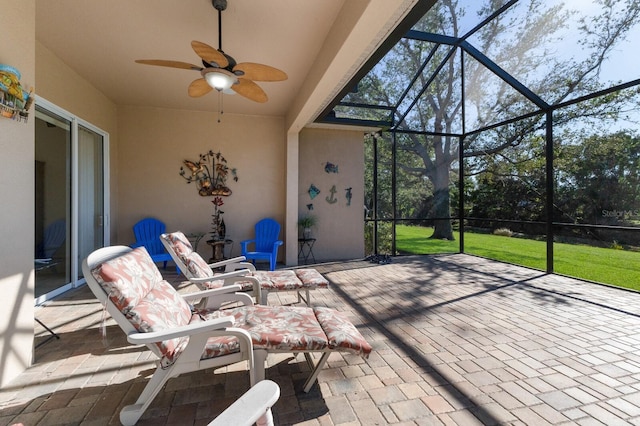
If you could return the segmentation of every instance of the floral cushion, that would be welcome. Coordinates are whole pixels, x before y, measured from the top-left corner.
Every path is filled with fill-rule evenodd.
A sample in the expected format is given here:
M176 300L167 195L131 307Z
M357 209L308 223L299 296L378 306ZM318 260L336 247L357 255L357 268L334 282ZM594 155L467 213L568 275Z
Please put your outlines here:
M106 261L92 270L92 274L114 304L126 317L136 329L141 332L159 331L189 324L192 318L191 308L169 283L163 280L161 275L145 248L140 247L111 260ZM187 336L156 343L163 357L161 361L164 365L171 365L182 351L188 341Z
M193 252L193 248L190 242L186 236L182 232L178 231L164 235L164 240L168 242L180 259L186 264L186 260L189 255Z
M253 272L253 276L259 280L262 289L273 290L296 290L308 288L311 289L318 287L328 287L328 282L316 269L299 269L295 270L258 271Z
M208 265L198 253L194 252L190 242L182 232L179 231L167 234L163 237L169 244L171 248L185 266L190 278L206 278L213 277L214 273ZM209 289L221 288L225 282L221 280L213 280L208 282L199 283L200 286ZM251 289L253 284L248 283Z
M295 272L297 276L303 284L304 287L308 287L313 288L318 287L323 288L327 288L329 283L327 279L315 269L307 268L302 268L300 269L296 269Z
M361 356L368 357L372 349L361 334L356 328L343 314L335 310L324 307L315 307L313 309L318 321L323 329L327 334L329 347L333 349L346 349Z
M198 253L192 252L186 259L185 264L189 272L193 278L204 278L213 277L213 272L209 266L202 258Z
M97 280L119 310L125 315L142 300L151 289L155 283L163 279L158 269L153 262L145 248L139 247L126 254L105 262L92 270L92 274Z
M293 270L277 270L273 271L256 271L252 274L260 281L262 289L273 290L295 290L303 287L303 283L298 278Z
M349 320L341 313L332 309L321 307L317 308L282 306L270 306L255 305L247 307L242 307L219 311L208 311L204 310L199 313L201 317L208 320L222 316L231 315L235 318L234 326L247 330L251 336L254 348L261 349L285 351L323 351L328 349L345 350L366 357L373 350L361 334ZM233 349L237 350L237 341L233 338L209 339L207 350L217 354Z
M217 336L208 339L201 359L206 359L238 352L240 351L240 344L236 337L232 336ZM191 321L195 323L232 315L232 310L218 310L208 311L204 310L196 312ZM233 327L238 327L235 323Z
M326 349L328 345L327 337L317 320L312 309L303 307L254 305L247 307L243 307L220 311L208 311L200 312L201 317L208 319L231 314L235 319L235 326L247 330L250 334L255 348L260 349L291 351L320 351Z

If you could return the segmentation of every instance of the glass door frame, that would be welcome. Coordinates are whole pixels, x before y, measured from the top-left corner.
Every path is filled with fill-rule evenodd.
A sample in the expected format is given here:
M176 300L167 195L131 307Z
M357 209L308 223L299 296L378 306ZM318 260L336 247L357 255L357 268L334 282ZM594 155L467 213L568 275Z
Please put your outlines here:
M104 246L108 246L110 242L110 197L109 188L110 176L109 147L109 134L105 131L67 111L41 97L37 96L35 102L37 106L69 121L71 129L71 186L70 191L71 195L70 262L70 282L50 292L35 298L35 306L39 305L71 289L76 288L86 283L85 278L79 278L81 266L78 256L79 237L78 232L79 188L78 143L79 127L81 126L100 135L103 140L102 154L103 158L103 210L102 214L104 218L103 225L103 236Z

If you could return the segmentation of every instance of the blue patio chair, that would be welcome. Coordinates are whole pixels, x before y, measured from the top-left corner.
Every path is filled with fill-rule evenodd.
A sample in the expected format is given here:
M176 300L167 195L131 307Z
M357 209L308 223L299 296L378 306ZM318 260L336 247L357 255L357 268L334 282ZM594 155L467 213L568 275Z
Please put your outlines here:
M58 219L47 226L43 234L43 239L40 245L37 247L36 258L41 259L51 259L58 248L62 246L66 238L66 223L65 219Z
M278 247L282 245L283 241L279 240L280 224L273 219L269 218L265 218L256 223L255 228L255 239L241 241L241 255L255 264L255 260L265 260L269 261L270 270L273 271L275 268L277 257ZM254 250L250 251L248 247L250 244L254 244Z
M153 218L145 218L136 223L133 227L133 230L136 242L130 246L133 248L144 246L154 262L163 262L163 268L166 269L167 263L168 261L172 261L171 255L166 251L160 240L160 235L166 232L166 225L160 220Z

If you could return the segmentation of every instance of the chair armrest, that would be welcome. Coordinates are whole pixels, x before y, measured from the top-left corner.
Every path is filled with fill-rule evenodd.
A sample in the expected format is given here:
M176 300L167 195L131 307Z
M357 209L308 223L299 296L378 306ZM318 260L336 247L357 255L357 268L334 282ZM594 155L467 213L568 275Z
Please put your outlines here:
M225 294L229 294L241 291L242 287L238 284L230 285L214 289L209 289L191 293L184 294L182 295L185 301L190 302L188 301L209 297L214 297L218 295Z
M231 263L226 265L225 272L230 272L241 269L247 269L252 272L256 271L256 266L249 262L240 261L236 263ZM243 256L241 256L241 258L246 258Z
M212 281L225 280L228 278L236 277L240 277L248 275L251 273L248 269L238 270L234 271L217 274L211 277L193 278L187 278L189 282L195 283L199 283Z
M277 257L277 252L279 247L283 245L283 241L282 240L278 240L273 243L272 254L275 257Z
M185 301L190 302L196 300L204 300L204 309L219 309L224 304L234 302L246 306L250 306L254 304L253 299L248 294L241 292L241 286L238 284L225 285L223 287L196 292L183 295Z
M219 416L206 426L223 426L235 424L273 424L268 421L263 423L257 421L265 415L272 421L270 410L272 406L276 403L280 395L280 388L276 383L270 380L262 380L252 387L230 406L223 411Z
M248 244L253 243L255 243L255 239L250 239L248 240L244 240L240 242L242 252L246 252Z
M232 303L237 305L238 303L245 306L253 306L254 302L253 298L248 294L243 292L241 293L230 293L222 294L204 299L204 309L209 310L220 310L225 305Z
M261 299L261 285L259 280L255 277L251 275L246 276L231 277L225 279L224 287L231 285L230 283L241 281L251 281L253 284L253 293L257 304Z
M236 257L208 264L209 267L213 269L213 268L217 268L230 264L238 263L243 261L247 259L243 256L240 256Z
M233 326L235 321L232 315L202 322L197 322L183 326L161 331L142 333L133 333L127 336L128 342L134 344L143 344L154 343L180 337L189 336L202 333L209 331L225 329Z

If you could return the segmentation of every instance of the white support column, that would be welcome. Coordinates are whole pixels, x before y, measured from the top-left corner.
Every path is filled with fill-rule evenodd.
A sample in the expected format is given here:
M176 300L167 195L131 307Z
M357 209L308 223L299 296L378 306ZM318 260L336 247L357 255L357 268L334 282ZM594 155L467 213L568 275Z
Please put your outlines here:
M286 185L285 218L285 231L286 239L285 243L286 251L285 264L288 266L294 266L298 264L298 226L297 228L299 197L299 186L298 182L299 178L299 133L287 133L286 156L286 174L285 181Z

